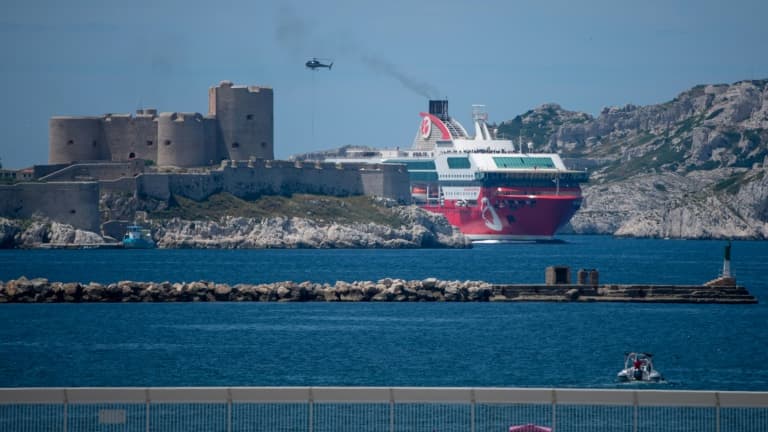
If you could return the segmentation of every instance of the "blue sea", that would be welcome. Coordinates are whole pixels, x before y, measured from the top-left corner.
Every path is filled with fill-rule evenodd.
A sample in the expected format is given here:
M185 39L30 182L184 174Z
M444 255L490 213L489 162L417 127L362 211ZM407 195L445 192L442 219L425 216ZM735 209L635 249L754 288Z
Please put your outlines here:
M758 305L729 305L569 303L204 303L130 304L0 304L0 387L45 386L468 386L624 388L635 386L615 382L625 351L635 350L655 353L655 367L665 375L667 381L641 388L768 391L768 276L768 242L737 242L732 245L732 274L760 300ZM620 239L604 236L562 236L564 243L479 245L466 250L0 250L0 281L26 276L53 280L108 283L121 280L182 281L205 280L235 284L289 280L322 282L376 280L381 278L475 280L503 283L543 283L545 267L553 265L598 269L601 283L654 283L699 284L720 275L725 241Z

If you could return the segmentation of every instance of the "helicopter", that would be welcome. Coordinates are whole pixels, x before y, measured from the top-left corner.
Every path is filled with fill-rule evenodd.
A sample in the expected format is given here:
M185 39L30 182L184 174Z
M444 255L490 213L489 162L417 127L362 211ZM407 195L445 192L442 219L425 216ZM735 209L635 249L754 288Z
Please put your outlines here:
M319 68L328 68L330 71L333 65L333 64L332 60L329 64L325 64L320 61L316 58L313 57L313 58L305 63L305 66L310 69L315 70Z

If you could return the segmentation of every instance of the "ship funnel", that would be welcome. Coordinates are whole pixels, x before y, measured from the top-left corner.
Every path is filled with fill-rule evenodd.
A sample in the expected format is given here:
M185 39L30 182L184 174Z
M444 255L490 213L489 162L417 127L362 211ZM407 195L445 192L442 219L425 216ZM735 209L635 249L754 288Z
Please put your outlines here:
M437 117L441 120L446 122L449 118L448 111L448 100L429 100L429 113Z

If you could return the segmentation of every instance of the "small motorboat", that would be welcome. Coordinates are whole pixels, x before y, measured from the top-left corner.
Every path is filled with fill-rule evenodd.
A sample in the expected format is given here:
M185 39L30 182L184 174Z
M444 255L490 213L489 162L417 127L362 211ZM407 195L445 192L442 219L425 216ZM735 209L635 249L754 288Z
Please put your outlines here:
M122 241L123 247L131 249L151 249L156 247L156 244L151 235L150 230L137 225L129 225Z
M663 380L663 375L653 367L652 353L628 352L625 355L624 367L617 375L618 380L624 382L657 382Z
M552 432L552 429L548 427L545 427L532 424L527 424L525 425L514 425L509 427L509 432Z

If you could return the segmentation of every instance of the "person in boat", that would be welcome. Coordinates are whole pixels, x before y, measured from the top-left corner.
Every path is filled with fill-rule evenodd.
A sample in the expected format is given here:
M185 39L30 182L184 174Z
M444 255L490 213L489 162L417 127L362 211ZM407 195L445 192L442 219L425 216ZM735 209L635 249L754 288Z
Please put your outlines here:
M644 364L644 360L637 358L636 357L633 363L634 370L633 374L635 379L637 380L641 380L643 376L643 373L642 368Z

